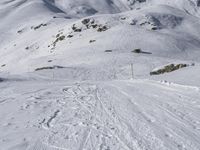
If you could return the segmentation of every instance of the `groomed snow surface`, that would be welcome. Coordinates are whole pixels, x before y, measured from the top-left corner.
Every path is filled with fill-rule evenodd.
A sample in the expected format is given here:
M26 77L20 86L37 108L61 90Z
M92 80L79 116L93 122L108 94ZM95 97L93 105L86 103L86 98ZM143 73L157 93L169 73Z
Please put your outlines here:
M200 43L200 0L194 0L71 0L1 0L0 5L0 138L0 150L200 150ZM156 72L165 68L164 73L156 75L149 75L152 71ZM184 66L176 69L165 66Z
M200 134L200 122L199 115L200 103L199 99L200 95L198 88L169 84L148 80L135 80L129 81L92 82L82 82L72 83L65 81L46 81L41 82L29 81L17 81L13 83L13 81L1 84L1 125L0 132L1 142L0 140L1 149L18 150L70 150L87 149L91 150L98 149L107 149L137 150L150 149L154 150L175 149L187 149L198 150L200 146L199 140Z

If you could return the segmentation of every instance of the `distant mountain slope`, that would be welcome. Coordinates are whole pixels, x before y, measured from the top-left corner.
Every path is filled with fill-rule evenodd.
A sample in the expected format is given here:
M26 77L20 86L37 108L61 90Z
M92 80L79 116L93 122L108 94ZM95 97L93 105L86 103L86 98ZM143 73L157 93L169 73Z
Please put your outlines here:
M168 0L100 0L102 1L96 0L10 0L2 0L0 3L0 17L3 18L9 14L15 12L19 12L21 8L23 8L24 14L35 15L40 15L45 12L51 11L55 13L65 13L65 15L72 17L82 17L97 14L103 14L118 13L126 11L133 9L137 9L151 5L168 5L172 7L180 9L186 12L196 16L199 16L199 11L200 1L198 0L178 0L174 1ZM27 12L26 13L26 8L32 10Z
M96 13L116 13L128 10L150 5L161 5L159 4L165 5L169 5L173 7L178 8L182 10L197 16L199 16L199 12L198 8L200 5L200 1L198 0L178 0L174 1L170 0L100 0L102 1L96 0L49 0L45 0L46 2L49 1L59 8L66 12L67 14L79 16L92 15Z

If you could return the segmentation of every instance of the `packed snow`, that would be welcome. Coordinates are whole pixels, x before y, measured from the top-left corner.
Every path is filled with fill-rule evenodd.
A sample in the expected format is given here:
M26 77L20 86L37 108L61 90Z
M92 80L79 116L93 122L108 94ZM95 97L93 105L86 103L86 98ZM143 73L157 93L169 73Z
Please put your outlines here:
M194 0L60 0L1 0L0 5L0 138L0 150L200 150L200 42L200 0Z

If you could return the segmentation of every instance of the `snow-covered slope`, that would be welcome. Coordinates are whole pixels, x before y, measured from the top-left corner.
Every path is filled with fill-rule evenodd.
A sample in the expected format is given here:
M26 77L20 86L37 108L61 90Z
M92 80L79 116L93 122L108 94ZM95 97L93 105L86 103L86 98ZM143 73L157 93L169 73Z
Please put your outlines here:
M2 33L0 37L1 41L1 65L7 64L1 70L12 72L24 72L31 71L39 67L47 66L53 64L48 62L51 59L56 59L57 63L62 66L69 66L78 64L89 64L96 61L96 54L109 56L103 51L112 49L113 54L130 54L133 49L140 48L144 51L150 52L155 56L160 56L173 58L190 59L199 60L199 57L196 57L199 52L200 42L200 21L197 17L187 14L186 12L176 8L164 5L147 6L138 10L127 11L119 14L91 16L88 24L82 23L83 19L70 19L68 15L53 12L45 7L44 2L29 1L27 9L18 9L19 13L12 13L3 19L3 23L0 25ZM42 10L37 17L35 10L35 6L38 11ZM96 63L101 63L105 62L105 59L101 59ZM63 36L64 38L61 42L57 36ZM98 32L100 28L107 28L102 32ZM78 32L72 28L74 25L79 31ZM73 58L77 57L78 61Z
M0 5L0 109L0 150L76 150L81 149L94 150L98 149L105 150L195 150L200 150L200 122L199 118L200 112L199 90L200 86L200 56L200 15L199 0L1 0ZM157 71L158 75L149 75Z

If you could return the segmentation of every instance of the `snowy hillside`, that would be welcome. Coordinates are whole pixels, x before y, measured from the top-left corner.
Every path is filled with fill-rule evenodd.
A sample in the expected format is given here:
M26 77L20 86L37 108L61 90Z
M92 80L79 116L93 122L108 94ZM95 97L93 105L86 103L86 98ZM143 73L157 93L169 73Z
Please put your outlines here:
M88 150L200 150L200 75L200 0L195 0L0 0L0 112L0 150L77 150L81 149Z

